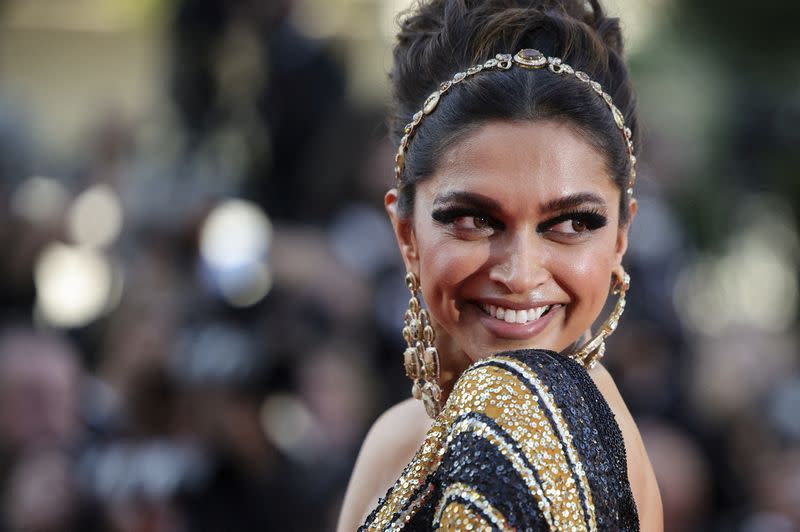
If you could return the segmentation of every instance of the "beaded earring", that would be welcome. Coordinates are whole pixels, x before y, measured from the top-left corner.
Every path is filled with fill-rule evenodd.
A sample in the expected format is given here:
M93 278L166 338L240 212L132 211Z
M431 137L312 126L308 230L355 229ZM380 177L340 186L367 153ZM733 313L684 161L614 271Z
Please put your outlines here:
M404 352L404 365L407 376L413 380L412 391L414 398L422 401L429 416L434 419L442 409L441 403L442 391L439 383L440 373L439 354L434 344L435 334L428 311L421 308L418 295L420 286L418 277L410 271L406 276L406 283L411 295L408 309L405 313L404 319L403 336L408 345Z

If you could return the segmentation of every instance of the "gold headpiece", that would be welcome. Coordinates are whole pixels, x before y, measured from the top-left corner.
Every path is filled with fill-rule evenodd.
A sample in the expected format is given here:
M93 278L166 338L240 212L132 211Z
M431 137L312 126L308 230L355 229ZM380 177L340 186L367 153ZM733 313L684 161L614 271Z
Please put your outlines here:
M546 68L553 73L571 75L590 86L593 90L608 106L618 127L622 133L626 142L631 164L630 177L627 190L628 197L632 197L636 177L634 148L632 140L632 130L625 125L623 114L614 104L610 95L606 93L598 82L594 81L585 73L581 71L577 71L557 57L545 57L540 51L533 49L522 49L513 56L509 54L499 54L483 63L472 66L465 71L459 72L450 80L440 84L439 88L426 99L422 109L413 115L412 121L405 126L395 159L395 180L399 186L405 160L405 155L412 137L425 116L430 115L436 108L442 96L454 86L462 82L467 78L486 70L508 70L515 64L521 67L531 69L541 69Z

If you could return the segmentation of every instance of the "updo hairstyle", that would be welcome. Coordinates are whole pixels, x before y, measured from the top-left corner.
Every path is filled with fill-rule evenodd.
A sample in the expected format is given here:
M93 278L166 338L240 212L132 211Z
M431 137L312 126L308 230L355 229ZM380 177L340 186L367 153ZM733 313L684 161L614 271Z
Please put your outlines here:
M390 76L393 89L393 111L389 126L395 148L399 145L404 127L441 82L451 79L455 73L502 53L513 54L524 48L538 49L546 56L559 57L576 70L582 70L603 87L623 114L625 124L632 130L634 145L639 146L634 94L623 58L623 43L618 19L606 17L598 0L422 0L402 18L394 53L394 67ZM626 223L629 215L627 190L631 164L625 141L607 105L584 83L572 76L559 76L548 71L513 68L508 70L486 72L470 77L441 99L435 111L427 117L410 142L400 180L399 212L402 217L413 213L415 184L434 172L446 149L487 121L498 120L514 121L555 119L569 121L582 136L605 156L608 170L621 192L620 224Z

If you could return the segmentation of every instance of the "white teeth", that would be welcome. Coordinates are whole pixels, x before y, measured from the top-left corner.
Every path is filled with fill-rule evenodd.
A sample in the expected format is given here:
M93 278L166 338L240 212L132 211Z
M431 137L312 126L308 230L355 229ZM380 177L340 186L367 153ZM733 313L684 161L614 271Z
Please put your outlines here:
M553 306L550 305L543 306L524 310L520 310L508 309L493 305L483 305L483 310L496 319L510 323L524 324L528 322L537 320Z

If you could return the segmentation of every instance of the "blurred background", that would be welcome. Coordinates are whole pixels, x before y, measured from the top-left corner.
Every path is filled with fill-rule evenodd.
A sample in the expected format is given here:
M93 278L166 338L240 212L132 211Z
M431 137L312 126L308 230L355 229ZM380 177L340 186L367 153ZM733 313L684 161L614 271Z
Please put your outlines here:
M392 149L384 137L391 49L396 14L409 5L405 0L0 0L0 531L109 531L332 530L358 447L375 416L410 393L401 365L401 318L407 300L402 267L382 205L382 193L391 185ZM659 479L668 531L800 531L800 378L798 346L798 290L800 169L800 3L787 1L608 0L607 9L623 19L644 128L637 187L640 206L626 263L633 281L623 325L610 342L607 364L638 421Z

